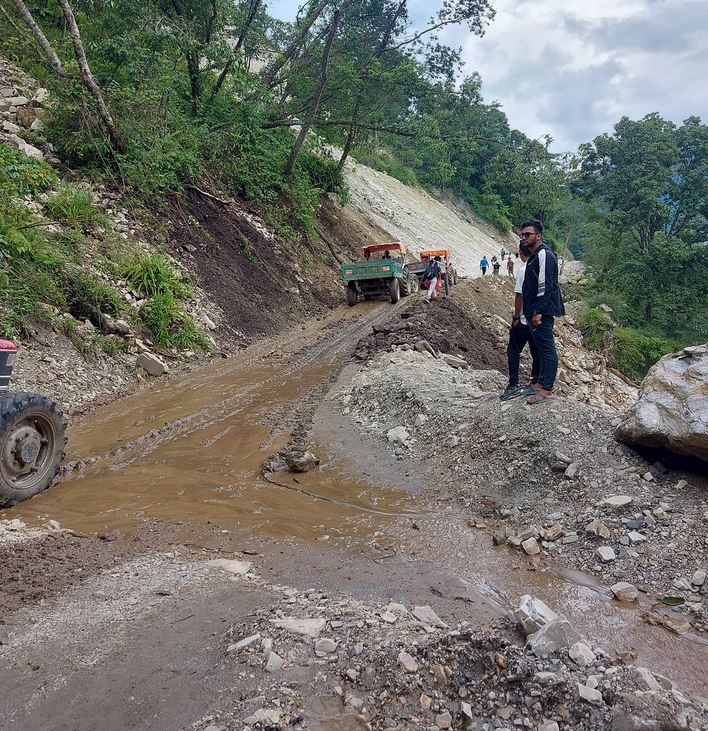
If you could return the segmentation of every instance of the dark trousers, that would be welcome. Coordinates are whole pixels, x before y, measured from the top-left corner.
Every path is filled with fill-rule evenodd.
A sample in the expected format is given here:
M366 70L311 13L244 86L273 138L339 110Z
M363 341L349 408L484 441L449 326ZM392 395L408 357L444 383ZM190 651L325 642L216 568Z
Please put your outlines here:
M485 275L486 273L487 267L481 267L482 273L482 275Z
M527 343L528 343L531 354L532 362L531 383L536 383L539 376L540 361L535 344L531 337L530 328L526 325L520 323L510 328L508 345L507 349L509 382L509 386L519 386L519 373L520 357L523 350Z
M543 389L552 391L556 377L558 368L558 357L553 336L554 316L543 315L540 326L536 327L530 326L530 334L539 356L540 366L538 381Z

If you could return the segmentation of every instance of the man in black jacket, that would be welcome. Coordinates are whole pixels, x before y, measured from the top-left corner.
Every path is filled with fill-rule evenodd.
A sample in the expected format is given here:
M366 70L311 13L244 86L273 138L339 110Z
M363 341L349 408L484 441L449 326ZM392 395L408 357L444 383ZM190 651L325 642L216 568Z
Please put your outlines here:
M540 368L538 383L529 386L527 404L537 404L551 396L558 368L558 358L553 335L554 318L565 314L558 278L558 263L554 252L542 242L543 227L540 221L532 220L522 223L520 248L528 253L530 257L526 265L523 287L523 311L529 325L531 335L540 359Z

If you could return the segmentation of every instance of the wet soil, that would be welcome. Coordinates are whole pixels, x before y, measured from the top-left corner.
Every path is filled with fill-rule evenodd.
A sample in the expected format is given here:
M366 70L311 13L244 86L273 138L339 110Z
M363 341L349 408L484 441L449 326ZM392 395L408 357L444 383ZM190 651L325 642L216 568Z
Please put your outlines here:
M705 648L643 624L637 609L610 608L601 590L580 578L557 575L502 549L493 549L488 539L466 527L457 507L436 500L429 474L420 467L372 450L339 420L325 397L357 344L371 329L396 320L417 302L404 300L397 306L376 302L336 310L319 322L311 319L300 328L105 407L72 423L70 433L71 471L57 487L0 515L41 526L50 518L88 538L63 536L30 543L15 552L0 587L7 625L0 653L6 669L0 676L0 728L186 728L227 701L236 681L241 698L259 691L249 676L227 672L215 638L228 622L246 623L252 611L269 607L274 600L268 587L239 585L207 570L203 562L216 556L249 560L267 581L357 597L432 604L449 618L480 626L500 615L526 591L539 594L571 617L589 636L619 651L629 648L645 663L677 678L687 689L705 692ZM261 475L261 463L294 435L320 454L322 467L304 475L282 474L267 482ZM330 713L325 704L313 717ZM296 681L307 685L307 670Z

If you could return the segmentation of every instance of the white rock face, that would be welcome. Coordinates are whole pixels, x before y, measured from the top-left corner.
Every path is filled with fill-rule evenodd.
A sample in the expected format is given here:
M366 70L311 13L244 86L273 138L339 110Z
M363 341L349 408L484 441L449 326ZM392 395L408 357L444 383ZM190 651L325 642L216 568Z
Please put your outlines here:
M633 406L617 429L616 436L628 444L664 449L708 461L708 344L686 347L682 352L667 355L651 368L641 385L637 403Z

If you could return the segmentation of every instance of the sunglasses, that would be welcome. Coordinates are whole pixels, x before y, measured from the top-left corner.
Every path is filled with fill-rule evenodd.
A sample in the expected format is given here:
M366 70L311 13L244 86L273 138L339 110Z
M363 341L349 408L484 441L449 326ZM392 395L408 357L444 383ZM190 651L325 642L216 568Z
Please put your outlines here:
M531 237L532 236L537 236L536 232L524 232L518 236L522 239L527 239Z

